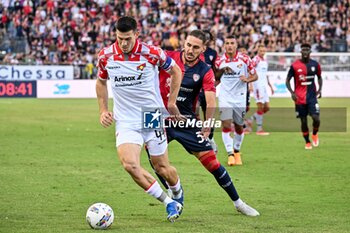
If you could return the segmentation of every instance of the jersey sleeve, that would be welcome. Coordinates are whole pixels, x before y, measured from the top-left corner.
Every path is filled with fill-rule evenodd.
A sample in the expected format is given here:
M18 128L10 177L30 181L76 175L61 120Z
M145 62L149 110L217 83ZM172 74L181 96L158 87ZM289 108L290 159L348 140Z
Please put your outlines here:
M261 60L257 58L259 57L255 56L252 60L254 68L256 68L258 65L260 61Z
M256 66L254 62L248 57L247 56L246 61L248 72L252 75L254 75L256 73L255 66Z
M163 69L163 70L168 71L175 65L175 61L169 56L160 48L153 46L151 48L151 53L155 54L158 58L158 66Z
M209 91L216 92L215 83L215 77L214 73L212 69L209 69L205 75L203 79L203 90L205 91Z
M214 65L217 70L219 70L219 68L221 64L223 61L221 58L222 57L217 57L214 63Z
M290 78L294 77L294 69L292 64L288 72L287 77Z
M104 56L104 52L105 51L101 50L98 55L98 59L97 64L98 72L97 74L99 79L106 80L107 80L108 76L108 73L105 67L107 62L106 59L105 54Z

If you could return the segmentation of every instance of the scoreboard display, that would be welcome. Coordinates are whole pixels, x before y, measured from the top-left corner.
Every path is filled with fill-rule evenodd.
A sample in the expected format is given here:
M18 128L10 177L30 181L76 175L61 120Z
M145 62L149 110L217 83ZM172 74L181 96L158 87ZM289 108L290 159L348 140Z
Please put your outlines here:
M35 81L0 81L0 98L5 97L37 97L37 82Z

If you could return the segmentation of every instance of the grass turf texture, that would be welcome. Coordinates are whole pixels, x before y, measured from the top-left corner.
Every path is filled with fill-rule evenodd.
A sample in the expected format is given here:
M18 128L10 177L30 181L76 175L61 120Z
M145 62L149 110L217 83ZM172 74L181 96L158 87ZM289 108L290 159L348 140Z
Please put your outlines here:
M242 149L244 166L238 167L227 167L226 153L221 140L221 133L217 131L215 138L219 148L219 160L225 165L231 175L242 199L256 208L262 215L256 219L239 215L225 192L217 185L215 180L199 163L195 158L187 154L178 143L172 142L169 147L170 159L179 172L185 192L185 208L182 216L173 224L166 221L165 207L138 188L121 166L117 158L115 150L114 127L105 130L98 124L97 100L89 99L82 100L76 99L63 100L45 99L0 99L0 232L92 232L85 220L86 209L94 202L104 202L112 206L115 213L115 220L109 232L260 232L318 232L349 232L350 192L350 159L349 152L350 138L349 127L346 133L327 133L320 131L320 147L309 151L304 150L304 142L300 132L274 133L267 137L260 137L253 134L245 137ZM321 110L326 107L347 107L347 121L349 125L350 99L320 99ZM271 99L271 107L293 107L291 99ZM144 152L141 159L144 167L150 170Z

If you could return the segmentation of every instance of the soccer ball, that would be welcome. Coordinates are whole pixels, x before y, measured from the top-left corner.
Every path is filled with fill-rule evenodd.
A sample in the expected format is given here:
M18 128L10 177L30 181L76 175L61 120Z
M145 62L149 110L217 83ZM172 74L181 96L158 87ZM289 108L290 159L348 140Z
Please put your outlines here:
M90 227L94 229L106 229L111 226L114 220L114 214L112 208L108 205L104 203L95 203L88 208L86 215L86 220Z

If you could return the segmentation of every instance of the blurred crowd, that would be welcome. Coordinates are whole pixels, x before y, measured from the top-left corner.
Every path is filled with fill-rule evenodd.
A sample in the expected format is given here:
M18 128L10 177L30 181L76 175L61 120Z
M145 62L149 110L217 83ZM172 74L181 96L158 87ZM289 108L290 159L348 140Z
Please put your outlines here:
M96 53L103 47L115 41L114 25L118 17L127 15L135 17L139 23L142 40L169 50L181 49L186 34L195 29L209 29L215 37L211 45L221 54L225 35L236 35L240 47L245 47L251 55L255 54L259 44L264 43L268 52L299 52L301 42L311 42L313 52L330 52L335 50L333 44L337 41L343 41L350 50L350 0L317 0L313 1L303 0L170 0L166 1L146 0L0 0L0 46L7 40L9 45L14 41L22 41L25 45L21 51L16 51L16 47L6 46L1 63L12 64L73 64L83 69L79 70L84 73L84 78L92 78L94 73L94 65L96 61Z

